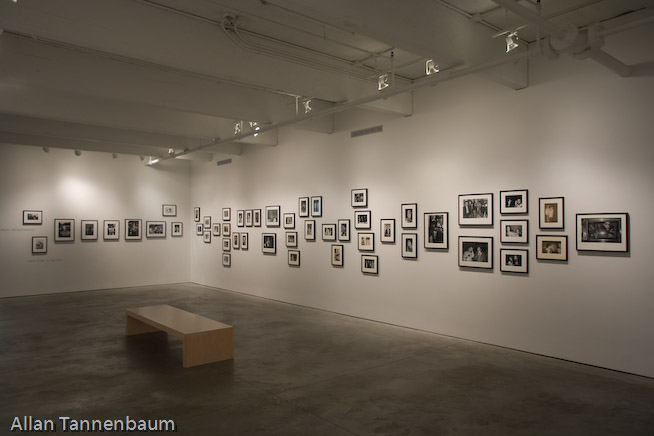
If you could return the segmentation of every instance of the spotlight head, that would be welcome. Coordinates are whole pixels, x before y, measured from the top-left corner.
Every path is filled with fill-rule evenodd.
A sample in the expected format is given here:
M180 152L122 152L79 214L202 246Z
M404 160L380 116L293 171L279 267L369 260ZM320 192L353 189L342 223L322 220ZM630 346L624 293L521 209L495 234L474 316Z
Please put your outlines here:
M112 153L112 157L113 159L117 159L118 155L117 153Z
M388 87L389 87L389 78L388 74L383 74L378 77L378 90L380 91Z
M437 73L440 71L439 68L438 64L435 63L433 59L430 59L426 61L425 68L426 75L429 75Z
M518 41L517 31L516 31L509 33L505 40L506 42L506 53L507 53L513 50L518 47L518 44L517 39Z
M74 150L74 155L79 157L82 153L81 150L76 150L78 149Z
M173 148L169 148L168 150L168 154L170 155L174 155L175 154L175 150Z
M302 102L304 109L304 113L306 114L312 111L312 109L310 105L312 101L312 99L307 99Z
M249 124L250 126L255 132L253 136L256 137L260 134L258 132L260 129L260 127L257 122L254 122L250 121Z
M50 152L50 148L48 147L42 147L43 152L48 153Z
M243 122L242 121L238 121L233 124L234 129L233 134L236 135L240 134L242 132Z

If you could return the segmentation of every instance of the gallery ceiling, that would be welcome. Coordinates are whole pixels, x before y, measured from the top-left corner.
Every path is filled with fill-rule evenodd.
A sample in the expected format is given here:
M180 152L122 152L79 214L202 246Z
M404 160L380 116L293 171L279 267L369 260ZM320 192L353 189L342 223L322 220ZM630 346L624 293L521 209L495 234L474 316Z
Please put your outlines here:
M276 145L278 127L287 125L331 134L334 114L354 108L387 112L403 116L412 114L412 89L474 73L517 90L528 86L527 61L532 56L566 53L581 58L589 57L622 77L632 75L635 66L603 45L605 39L639 26L654 26L654 0L637 0L269 0L0 0L0 142L7 143L165 157L215 158L214 153L239 154L244 144L255 146ZM506 36L516 30L520 47L506 54ZM426 76L425 64L431 58L441 71ZM378 90L381 75L387 75L388 88ZM251 121L263 130L257 137L252 137ZM235 123L242 123L241 132L235 135ZM651 48L652 39L641 42Z

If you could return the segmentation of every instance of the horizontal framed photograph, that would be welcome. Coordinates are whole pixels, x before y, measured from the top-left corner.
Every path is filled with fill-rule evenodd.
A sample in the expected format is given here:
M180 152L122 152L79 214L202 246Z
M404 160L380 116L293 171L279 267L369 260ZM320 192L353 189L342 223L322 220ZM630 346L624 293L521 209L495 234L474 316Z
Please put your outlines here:
M286 229L295 229L295 213L287 213L283 214L283 227Z
M183 223L181 222L172 222L171 225L171 236L174 237L182 237L183 235Z
M459 236L459 267L473 268L493 269L493 237L481 237Z
M629 252L629 213L600 213L592 214L584 213L576 215L576 249L580 251L624 252Z
M528 220L500 220L500 243L517 243L524 244L528 243Z
M230 252L231 250L231 239L228 234L226 238L224 233L223 235L222 242L222 248L223 252Z
M539 229L564 229L564 197L549 197L545 198L539 198Z
M300 251L298 250L288 250L288 265L291 266L300 266Z
M380 219L380 243L395 243L395 219Z
M366 274L370 274L377 275L379 270L378 267L378 255L361 255L361 269L362 273Z
M231 233L231 224L229 223L223 223L222 226L222 232L223 236L228 237Z
M500 191L500 214L528 214L528 190L522 190Z
M401 254L403 258L409 258L413 259L417 258L417 240L418 236L417 233L402 233L401 238L402 242L401 249Z
M198 236L202 236L204 231L203 224L201 223L196 223L196 235Z
M286 242L286 247L290 247L293 248L298 246L297 236L298 238L297 232L286 232L285 236Z
M32 254L47 254L47 236L35 236L33 237L32 238L32 248L31 250Z
M362 210L360 211L358 210L354 212L354 225L355 229L371 229L371 210Z
M261 216L261 209L257 209L253 210L253 226L256 227L261 227L262 223Z
M103 223L103 240L111 241L112 240L119 240L119 220L105 220Z
M146 238L166 238L166 221L146 221ZM210 228L208 229L205 228L206 232L204 233L210 233Z
M194 207L194 221L196 222L200 222L201 220L200 207Z
M262 252L265 254L276 254L276 233L262 233Z
M253 225L253 211L251 210L246 210L245 213L245 226L248 227L252 227Z
M125 240L142 240L142 219L125 219Z
M222 208L222 217L223 221L231 221L231 208Z
M248 250L249 246L249 238L248 233L241 233L241 245L240 243L241 250Z
M237 218L236 223L237 221L237 227L244 227L245 225L245 211L243 210L237 210Z
M81 220L80 226L81 228L81 240L89 241L94 240L92 241L98 240L98 220Z
M338 235L338 241L350 241L350 220L348 219L340 219L337 221Z
M43 218L43 212L39 210L23 210L23 225L41 225Z
M269 227L280 227L280 206L266 206L265 210L266 226Z
M401 227L404 229L417 229L417 203L412 203L410 204L401 204Z
M214 222L212 225L212 235L215 236L221 236L221 227L222 227L220 222Z
M486 193L484 194L473 194L459 195L458 199L459 223L460 226L493 226L493 193Z
M204 243L211 243L211 231L204 231L203 234L203 239Z
M360 188L358 189L351 189L351 207L367 207L368 201L368 188Z
M316 239L315 228L316 224L315 220L305 220L304 236L305 240L310 241L315 241Z
M336 224L322 224L322 240L325 241L334 241L337 239L336 230Z
M300 197L298 200L298 216L301 217L309 217L309 205L310 201L309 197Z
M314 196L312 197L311 198L311 216L314 217L321 217L322 215L322 196Z
M449 212L426 212L424 215L424 247L427 249L449 249Z
M358 249L361 251L374 251L374 233L370 232L359 232L358 235Z
M232 248L233 250L237 250L240 249L240 233L236 232L234 232L231 237L232 237Z
M74 231L75 223L74 219L54 219L54 242L71 242L75 240Z
M543 260L568 261L568 248L567 243L568 239L567 235L536 235L536 259Z
M341 267L344 265L343 258L343 254L344 246L339 244L332 244L331 247L331 265L337 267Z
M500 249L500 269L502 272L519 273L528 273L528 250L524 249Z
M210 216L204 216L203 219L203 229L206 230L211 230L211 225L212 221Z
M231 267L231 254L229 253L223 253L222 256L222 265L225 267Z
M162 207L162 216L167 217L176 217L177 215L177 206L172 204L163 204Z

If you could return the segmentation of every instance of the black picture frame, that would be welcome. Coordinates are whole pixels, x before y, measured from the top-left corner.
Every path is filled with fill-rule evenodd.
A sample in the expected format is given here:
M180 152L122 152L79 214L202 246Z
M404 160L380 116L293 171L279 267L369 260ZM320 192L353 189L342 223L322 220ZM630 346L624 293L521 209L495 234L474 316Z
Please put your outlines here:
M368 203L368 189L366 188L351 189L351 207L367 207Z
M153 238L166 238L166 221L146 221L146 238L150 239ZM203 229L209 233L210 228L208 229Z
M211 225L212 221L210 216L204 216L203 219L202 224L203 222L203 230L211 230Z
M298 202L298 216L301 217L309 217L310 215L310 198L308 197L299 197Z
M237 217L236 221L237 223L237 227L241 227L239 228L245 227L245 211L243 210L237 210Z
M138 241L142 240L142 219L125 219L125 228L124 237L126 241Z
M183 222L171 222L171 237L182 237L183 235Z
M99 231L98 226L99 225L97 220L81 220L80 225L80 240L85 241L98 241L98 235Z
M194 207L194 221L196 222L200 222L201 218L200 209L200 207Z
M444 250L449 248L449 212L426 212L423 214L424 228L424 248L430 250Z
M261 215L262 213L261 209L254 209L253 212L253 226L256 227L261 227L262 225Z
M331 265L334 267L343 267L344 263L344 245L340 244L331 244Z
M357 247L359 251L367 251L371 252L374 251L374 243L375 241L374 232L359 232L357 235Z
M523 215L528 214L528 189L523 189L521 190L506 190L500 191L500 214L505 215Z
M304 223L304 237L306 241L315 241L316 239L316 221L314 220L305 220Z
M245 226L248 227L253 227L253 210L250 209L245 211Z
M295 229L295 213L284 213L283 216L283 225L284 229Z
M240 247L242 251L248 250L249 246L249 234L244 232L243 232L240 234L241 238L241 242Z
M55 243L62 242L74 242L75 238L75 219L54 219L54 239Z
M224 237L229 237L229 236L231 233L231 223L227 222L223 222L222 225L222 233Z
M568 261L568 235L561 235L541 234L536 236L536 259L539 260L566 262Z
M203 242L206 243L211 243L212 237L211 239L212 235L211 231L204 230L203 233Z
M173 204L163 204L162 207L162 216L165 217L176 217L177 215L177 206Z
M482 194L466 194L458 196L458 220L459 226L493 226L493 193L484 193Z
M378 275L379 271L379 260L378 255L367 255L363 254L365 255L361 255L361 272L364 274L374 275Z
M22 225L42 225L43 219L43 212L40 210L23 210L23 214Z
M265 206L265 213L266 227L280 227L281 211L280 206Z
M228 208L222 208L222 220L225 221L231 221L231 208L227 207Z
M402 258L409 259L417 259L418 255L418 233L401 233L401 254Z
M576 214L576 250L581 251L626 253L629 252L630 246L629 223L629 214L625 212L619 213L580 213Z
M332 223L328 223L330 224L322 224L322 240L325 241L336 241L337 239L337 225Z
M203 234L204 229L203 227L203 223L199 222L200 223L196 223L196 235L198 236L202 236Z
M222 266L225 267L231 267L231 254L229 253L222 253Z
M221 236L221 230L222 224L219 222L215 222L213 223L212 224L212 234L214 237L218 237Z
M337 233L338 233L337 237L338 241L345 242L349 242L351 238L351 225L349 219L339 219L337 222Z
M529 220L525 219L519 220L500 220L500 242L503 244L529 244Z
M103 240L108 241L118 241L120 238L120 220L103 220Z
M310 205L311 209L311 217L321 217L322 215L322 196L312 196Z
M389 218L385 219L380 219L380 242L383 244L391 244L395 243L396 239L395 234L396 233L395 228L395 219Z
M539 200L539 228L542 230L563 230L565 227L565 202L564 197L541 197Z
M528 274L529 272L529 254L527 249L506 249L502 248L500 251L500 271L505 273Z
M417 203L406 203L401 205L401 225L402 229L417 229L418 225L417 218Z
M493 237L471 236L459 236L458 263L459 267L468 268L493 269Z
M371 229L372 222L371 215L371 210L354 210L354 225L355 229Z
M223 234L222 243L222 251L225 252L230 252L231 250L231 243L232 241L230 235L229 237L229 233L227 237L225 237L225 234Z
M232 244L232 249L235 250L240 250L240 233L236 232L235 232L231 234Z
M47 236L33 236L31 246L31 253L39 255L43 254L47 254L47 244L48 246Z
M286 232L285 235L285 244L287 248L294 248L298 247L298 232L294 231L290 232Z
M276 255L276 233L262 233L262 253Z
M291 266L299 267L300 265L300 251L298 250L288 250L288 258L287 256L288 261L288 265Z

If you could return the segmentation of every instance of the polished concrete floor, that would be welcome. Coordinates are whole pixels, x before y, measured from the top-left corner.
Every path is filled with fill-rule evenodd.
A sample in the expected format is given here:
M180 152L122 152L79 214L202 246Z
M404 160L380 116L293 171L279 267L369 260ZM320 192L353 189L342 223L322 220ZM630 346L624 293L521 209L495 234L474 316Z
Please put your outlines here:
M0 434L8 434L15 416L57 420L60 415L81 419L174 419L180 435L301 435L306 436L373 435L631 435L654 435L654 380L490 346L372 322L190 284L184 284L0 299ZM180 340L161 333L124 337L125 307L167 303L235 326L236 360L182 369Z

